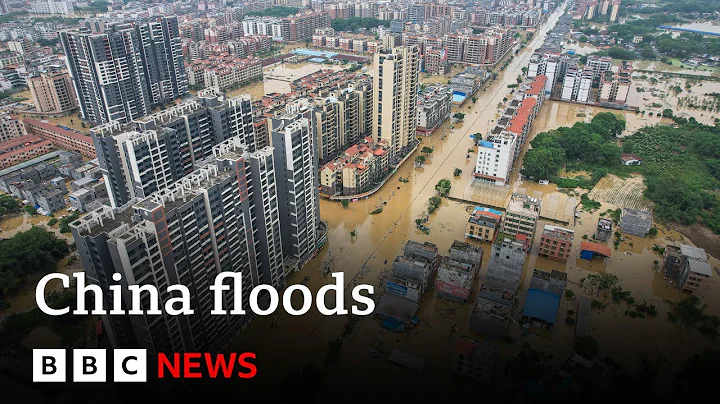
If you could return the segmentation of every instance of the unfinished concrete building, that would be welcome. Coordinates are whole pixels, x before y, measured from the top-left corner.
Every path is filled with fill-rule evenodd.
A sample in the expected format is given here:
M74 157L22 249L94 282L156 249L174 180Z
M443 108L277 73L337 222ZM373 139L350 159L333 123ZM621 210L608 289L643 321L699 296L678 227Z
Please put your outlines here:
M480 290L470 318L470 327L474 332L491 339L500 339L505 335L509 321L514 300L514 293L501 289L494 288L483 285Z
M595 239L599 241L606 242L612 237L613 231L612 232L613 227L613 223L611 219L600 218L598 221L595 237Z
M712 270L708 261L708 257L704 249L681 244L680 249L680 253L684 261L683 267L678 282L678 286L681 291L692 292L699 290L711 288L709 280L712 276Z
M502 232L511 235L517 235L521 234L526 236L530 241L533 238L537 221L540 213L541 200L522 194L517 194L513 193L509 205L507 206L505 218L502 224Z
M455 260L449 257L443 257L440 264L436 281L436 288L438 297L462 303L466 302L472 290L472 286L475 276L475 271L472 265Z
M524 245L520 242L512 240L507 237L498 237L492 248L485 284L492 288L496 288L506 290L516 294L518 289L526 256Z
M471 245L471 244L457 240L455 240L452 245L449 252L449 257L460 262L472 265L476 274L479 272L483 258L483 251L481 247Z
M437 268L440 261L437 246L431 243L420 243L410 240L406 244L404 250L404 255L396 257L392 265L392 276L386 283L386 290L391 293L410 299L414 301L419 301L420 296L427 290L434 272Z

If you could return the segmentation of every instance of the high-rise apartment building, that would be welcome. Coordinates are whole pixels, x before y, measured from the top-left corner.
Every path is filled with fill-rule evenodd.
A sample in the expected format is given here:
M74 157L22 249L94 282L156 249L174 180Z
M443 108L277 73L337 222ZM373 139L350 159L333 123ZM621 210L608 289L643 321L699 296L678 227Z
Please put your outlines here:
M147 197L158 190L168 186L193 171L204 160L212 156L214 146L232 137L239 137L250 152L257 151L253 122L250 95L244 95L229 99L217 96L203 96L186 101L181 104L123 125L118 122L113 122L90 129L112 206L119 207L137 198Z
M278 200L283 249L287 260L286 265L290 269L299 269L311 258L317 249L318 243L317 231L320 225L319 206L319 191L317 137L314 127L314 116L306 103L294 103L287 106L286 114L272 119L272 134L273 156L277 186Z
M27 82L31 95L33 104L38 112L59 113L70 111L78 107L77 99L72 82L69 76L66 72L57 71L55 72L44 72L36 77L28 78Z
M104 205L70 225L85 271L87 283L101 286L105 308L112 307L109 286L119 283L111 279L114 273L121 273L123 308L131 307L127 285L151 285L157 287L161 306L173 296L167 290L168 285L181 284L189 289L194 315L122 315L102 316L106 332L114 348L144 348L151 354L160 353L221 350L251 320L251 315L210 315L215 299L208 287L220 272L242 273L243 299L248 299L250 291L257 284L269 284L279 289L285 286L275 184L271 149L267 148L251 153L242 145L242 138L235 137L215 147L212 160L170 186L163 188L130 206L118 210ZM223 307L234 307L234 293L225 293ZM148 300L142 300L143 309L148 310ZM243 301L243 307L248 307L248 301Z
M418 50L416 46L385 48L374 55L374 62L373 87L374 91L373 138L376 142L385 140L389 146L391 160L400 160L412 147L416 141L417 108L419 64L420 59Z
M188 87L181 46L177 17L157 17L149 21L113 24L89 25L79 29L60 32L69 72L74 84L84 119L97 124L106 123L115 120L126 122L148 114L153 106L166 103L187 94Z

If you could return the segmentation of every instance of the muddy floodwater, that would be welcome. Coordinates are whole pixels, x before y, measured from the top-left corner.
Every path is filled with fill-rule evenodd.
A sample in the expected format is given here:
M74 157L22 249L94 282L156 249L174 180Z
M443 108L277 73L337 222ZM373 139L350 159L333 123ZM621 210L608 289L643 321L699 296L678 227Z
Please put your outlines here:
M321 216L329 225L328 244L302 271L288 275L288 284L303 282L315 291L332 280L321 275L325 266L336 272L343 272L348 286L359 283L375 285L376 294L381 293L392 262L408 239L434 242L445 255L454 239L463 240L470 204L444 199L440 207L429 219L430 235L425 235L416 228L414 221L426 213L428 198L435 194L434 185L442 178L452 179L452 195L462 199L470 184L476 156L470 134L486 133L498 116L497 106L509 92L507 88L527 64L531 51L539 46L547 31L546 25L489 87L478 93L476 103L467 103L457 109L467 115L462 123L446 122L420 145L434 148L421 168L405 163L378 193L343 208L341 204L322 200ZM687 242L678 232L663 228L655 239L626 237L609 259L589 262L579 259L579 245L583 235L592 235L600 213L618 206L605 201L596 212L585 212L566 226L576 231L576 239L569 262L561 263L537 257L539 233L547 221L540 221L532 250L527 260L514 317L521 312L533 268L554 269L568 273L568 287L577 295L586 295L608 304L604 310L594 310L591 319L592 334L600 343L600 357L611 357L623 366L638 367L639 359L630 352L646 352L656 360L662 351L663 359L672 363L683 360L693 351L711 344L695 330L668 322L666 314L683 295L666 283L653 264L662 258L652 250L653 244ZM420 323L416 329L400 334L385 329L371 316L361 318L348 335L343 336L347 317L323 317L314 310L302 317L293 317L281 312L267 318L257 318L232 344L232 349L253 349L270 365L265 383L275 385L290 372L311 363L320 366L328 350L328 341L344 336L340 358L330 366L325 386L336 384L346 386L348 374L358 374L358 389L367 384L368 375L351 370L373 368L372 382L380 389L393 387L399 373L412 372L387 363L385 358L396 348L427 360L427 369L438 369L443 372L424 372L451 377L449 366L455 339L463 335L479 338L469 330L469 316L476 293L471 294L470 303L460 304L439 300L432 289L424 294L419 313ZM502 357L507 357L526 341L539 350L553 351L557 361L563 361L572 351L574 327L564 325L565 311L576 308L577 302L563 297L554 330L546 335L521 337L519 324L510 322L509 334L517 342L512 346L497 344ZM625 315L626 307L612 303L608 296L581 288L580 283L590 273L607 272L617 275L623 288L631 291L636 301L657 305L659 315L655 318L631 318ZM542 131L591 119L604 109L572 104L546 101L535 123L533 135ZM507 190L520 189L549 195L558 194L557 187L513 180ZM611 111L624 115L628 123L628 132L661 120L629 112ZM720 289L698 294L710 314L720 314L717 302ZM475 291L487 272L488 259L486 254L479 277L475 282ZM383 212L374 216L368 213L381 206ZM460 177L452 177L455 167L462 170ZM718 260L712 257L711 265L718 266ZM272 344L259 342L272 337ZM489 245L483 245L485 253L489 255ZM400 177L409 179L408 183L399 182ZM439 384L446 380L427 380Z

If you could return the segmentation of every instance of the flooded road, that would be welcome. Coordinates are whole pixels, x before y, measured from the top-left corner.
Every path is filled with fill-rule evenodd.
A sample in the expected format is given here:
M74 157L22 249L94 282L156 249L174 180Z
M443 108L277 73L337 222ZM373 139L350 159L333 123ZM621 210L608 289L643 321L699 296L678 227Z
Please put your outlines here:
M414 221L427 212L428 198L435 194L434 185L442 178L452 179L452 193L463 191L470 183L476 156L470 134L486 133L498 115L498 105L510 92L506 85L512 84L557 18L556 13L535 38L484 91L478 91L476 104L468 102L457 110L466 114L464 123L446 122L420 145L435 148L422 167L404 164L379 192L344 209L340 203L321 200L321 217L329 223L328 245L302 271L288 275L288 284L304 282L314 292L333 279L321 276L325 264L334 272L343 272L348 286L360 283L374 285L376 296L381 294L391 263L408 239L436 243L441 254L446 254L454 239L463 240L470 205L445 199L428 220L429 236L417 230ZM262 384L276 387L289 372L313 363L322 368L330 340L343 336L342 356L329 367L324 386L354 384L361 388L369 383L362 370L372 368L378 389L395 387L398 373L407 371L384 361L394 347L427 360L427 374L451 376L449 365L455 338L464 334L477 338L467 327L472 303L460 304L438 300L431 289L423 297L418 315L421 324L414 330L400 334L386 330L371 316L361 318L355 325L349 325L347 317L323 317L314 310L300 318L278 312L270 318L257 318L231 345L232 349L253 349L267 365ZM594 213L584 213L573 227L577 235L571 258L566 264L536 257L539 233L546 222L539 223L532 252L527 259L516 314L521 310L529 283L531 268L554 269L568 273L569 287L577 295L588 294L579 285L588 274L606 271L617 275L623 288L631 290L636 300L655 304L660 314L655 318L630 318L624 314L625 308L611 303L602 311L594 311L591 322L594 336L600 341L600 357L610 356L625 366L638 366L638 358L626 353L644 351L656 354L661 350L672 360L688 357L688 346L700 348L710 343L696 331L668 323L666 313L683 295L664 282L662 275L653 269L653 261L661 259L652 249L652 245L684 239L679 233L662 230L655 240L626 238L610 259L590 262L578 259L581 235L592 235L601 211L617 207L605 203ZM576 301L563 298L556 328L548 337L520 337L520 326L511 321L509 333L517 342L516 346L497 345L502 357L508 357L525 341L539 349L552 350L559 362L572 352L574 328L564 325L565 310L576 307ZM532 134L583 120L587 121L603 109L565 103L545 101ZM628 112L611 111L625 115L628 122L627 132L660 120ZM720 313L719 307L710 305L711 300L718 301L718 292L703 292L698 295L711 313ZM473 287L477 290L487 270L489 246L483 245L486 254L480 275ZM537 184L516 182L511 187L540 190ZM549 194L558 194L552 185L541 190ZM384 208L379 215L368 214L380 206ZM460 177L452 177L455 167L462 170ZM358 381L347 381L351 374L357 374ZM422 375L414 374L415 383L421 382ZM440 384L446 381L434 379L427 382ZM338 393L327 387L327 395ZM399 182L400 177L409 179L408 183ZM607 302L605 295L594 297ZM272 343L260 343L271 337ZM371 350L380 354L370 355Z

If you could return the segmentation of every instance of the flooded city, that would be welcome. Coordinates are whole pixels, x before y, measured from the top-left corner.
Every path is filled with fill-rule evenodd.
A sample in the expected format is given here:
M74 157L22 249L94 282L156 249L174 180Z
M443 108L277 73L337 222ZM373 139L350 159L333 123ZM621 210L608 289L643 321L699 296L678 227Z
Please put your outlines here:
M456 303L438 298L432 286L419 302L418 327L401 334L384 328L376 317L323 316L315 309L302 316L292 316L281 310L270 316L259 316L231 342L228 351L255 351L263 375L250 383L277 391L287 376L309 365L327 366L321 399L332 398L373 383L378 390L408 388L419 383L458 385L449 369L457 337L480 338L470 328L469 320L474 302L487 274L492 246L465 237L468 219L476 206L505 210L514 192L541 200L539 219L526 261L505 339L491 342L502 359L510 359L526 344L547 355L547 363L559 365L574 353L575 327L561 320L574 316L581 296L594 301L590 323L593 337L599 342L599 358L608 358L623 369L640 370L648 358L659 370L654 386L661 392L669 392L676 365L702 349L717 346L717 342L691 327L669 320L676 304L687 296L665 278L661 267L665 245L699 245L711 252L709 263L720 277L720 246L703 243L709 229L656 223L657 233L646 238L618 233L606 242L612 253L608 258L581 259L581 240L593 240L600 218L610 218L619 208L649 210L654 206L644 195L646 188L642 174L633 172L625 176L606 175L591 190L560 188L554 183L541 184L520 175L524 155L537 134L581 122L589 123L599 113L610 112L623 118L627 126L618 138L629 136L646 126L675 124L662 113L669 108L676 117L694 118L700 123L713 125L720 116L720 74L648 61L634 63L633 83L626 102L639 110L619 110L547 99L543 103L506 186L494 185L473 179L478 153L475 134L485 135L495 125L514 90L512 86L561 14L557 10L501 71L465 103L452 109L465 115L463 119L448 118L429 136L420 137L420 146L377 192L347 204L321 199L320 217L328 226L327 243L300 271L287 274L287 285L304 284L314 293L336 280L328 274L342 272L346 301L353 286L364 284L373 285L376 299L385 292L385 281L390 277L392 263L409 240L434 243L443 256L457 239L483 248L481 272L475 277L468 303ZM527 334L519 322L534 268L567 274L567 291L562 297L555 327ZM249 93L254 101L268 94L291 92L291 82L324 69L343 70L347 66L302 62L277 64L266 68L262 81L228 91L228 97ZM538 255L543 225L557 225L573 230L576 238L565 263ZM72 244L72 235L48 224L48 217L23 213L0 219L0 238L6 239L35 226L44 226ZM617 276L617 286L630 293L634 301L655 307L657 316L634 316L631 305L613 298L612 291L594 287L590 279L598 273ZM0 317L36 309L34 287L41 274L24 280L27 286L8 298L9 308L0 311ZM405 383L403 370L383 359L396 348L425 360L428 371L410 375ZM24 346L62 347L60 337L45 327L37 327L23 341ZM707 315L720 316L720 284L715 282L712 289L695 291ZM437 194L436 183L449 178L452 187L436 211L428 214L429 199ZM57 263L56 272L68 274L83 269L74 252ZM455 66L449 75L420 75L420 84L444 83L461 69ZM503 390L504 360L499 360L491 390L499 395ZM598 50L591 45L577 43L568 47L578 55L587 55ZM325 361L329 348L340 337L343 343L333 363ZM79 118L68 116L60 118L65 125L81 130ZM600 206L586 207L580 201L586 195ZM584 172L561 172L562 177L591 176ZM413 164L414 157L426 156L424 164ZM71 214L65 209L54 214L57 219ZM302 304L299 293L292 298L296 307ZM56 281L47 290L57 290L62 286ZM458 388L476 389L475 385L462 384ZM427 217L422 229L416 221ZM235 391L236 385L219 390ZM335 300L332 291L325 299Z

